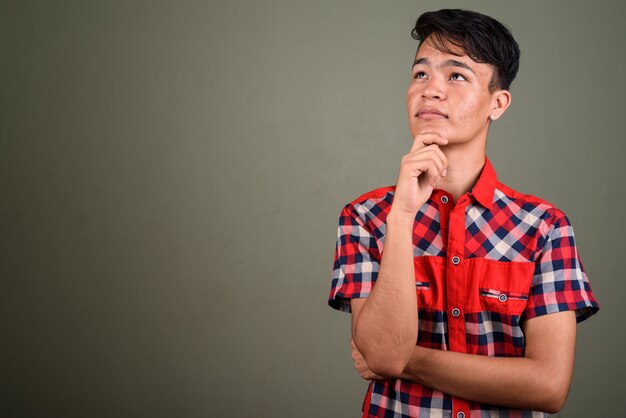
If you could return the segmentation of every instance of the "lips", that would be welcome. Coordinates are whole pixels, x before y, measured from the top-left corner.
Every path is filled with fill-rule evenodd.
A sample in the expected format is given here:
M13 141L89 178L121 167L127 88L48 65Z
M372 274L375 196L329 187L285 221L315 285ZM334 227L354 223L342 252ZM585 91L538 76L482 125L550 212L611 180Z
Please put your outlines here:
M448 117L445 113L438 109L429 107L425 107L427 108L423 108L419 109L415 115L416 117L424 119L433 119L448 118Z

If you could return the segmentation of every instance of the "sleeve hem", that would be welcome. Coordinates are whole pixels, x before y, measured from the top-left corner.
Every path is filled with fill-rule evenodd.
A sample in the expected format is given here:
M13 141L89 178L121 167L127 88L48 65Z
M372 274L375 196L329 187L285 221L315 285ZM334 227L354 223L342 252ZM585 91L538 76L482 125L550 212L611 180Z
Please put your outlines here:
M579 323L589 318L598 312L599 308L597 304L593 303L580 306L569 306L565 304L560 304L545 306L540 309L534 309L525 313L522 319L527 320L549 314L563 312L572 310L575 311L576 317L576 322Z
M328 300L328 305L332 308L342 312L351 313L351 302L350 304L351 299L363 298L367 298L370 294L366 294L346 295L341 293L337 293Z

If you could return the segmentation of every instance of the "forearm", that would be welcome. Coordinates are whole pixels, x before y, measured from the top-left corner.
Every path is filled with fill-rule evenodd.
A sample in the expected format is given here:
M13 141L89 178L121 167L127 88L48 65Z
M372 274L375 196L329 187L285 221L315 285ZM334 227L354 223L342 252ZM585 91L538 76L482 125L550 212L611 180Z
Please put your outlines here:
M401 373L411 356L416 343L418 326L417 307L414 273L412 236L414 217L403 215L397 216L392 211L387 220L387 232L381 265L376 284L357 318L353 327L353 339L369 365L377 373L383 375L392 375Z
M566 399L572 374L562 373L557 363L552 364L531 358L519 357L492 357L436 350L416 347L401 377L457 397L477 402L514 408L537 410L553 413L559 411Z
M415 136L410 152L403 157L390 211L387 216L384 249L375 286L365 302L358 302L358 311L353 310L353 339L373 373L384 376L396 376L402 373L411 356L417 340L418 326L417 301L413 255L413 230L416 214L432 194L434 186L446 173L447 159L439 146L447 144L447 140L434 133L420 133Z

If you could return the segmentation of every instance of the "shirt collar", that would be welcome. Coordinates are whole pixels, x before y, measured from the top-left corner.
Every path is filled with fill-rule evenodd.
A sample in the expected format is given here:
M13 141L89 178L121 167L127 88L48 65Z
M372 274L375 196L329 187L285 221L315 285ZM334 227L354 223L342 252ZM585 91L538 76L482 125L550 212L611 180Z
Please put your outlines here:
M481 174L470 193L471 196L483 206L488 209L492 207L495 190L497 182L497 178L496 173L488 158L486 158L485 164L482 170Z

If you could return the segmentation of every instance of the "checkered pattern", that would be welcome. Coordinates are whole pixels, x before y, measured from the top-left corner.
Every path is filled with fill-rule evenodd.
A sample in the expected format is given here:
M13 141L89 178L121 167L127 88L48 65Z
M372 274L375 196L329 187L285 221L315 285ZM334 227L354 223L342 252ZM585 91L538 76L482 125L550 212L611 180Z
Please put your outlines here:
M414 257L425 256L438 256L445 257L443 238L440 232L440 218L439 213L435 205L431 204L424 205L416 216L414 231L415 242L414 253Z
M494 205L497 209L491 210L478 206L472 206L467 210L466 225L466 258L479 257L500 261L533 261L534 253L534 244L533 240L537 238L538 229L545 224L545 218L550 216L549 205L541 202L535 203L528 202L519 197L515 198L505 195L501 190L495 190L494 196L495 198Z
M567 217L555 207L537 198L521 194L498 182L488 161L464 208L455 207L451 196L444 191L436 189L417 215L414 227L414 254L416 262L416 290L418 297L419 319L418 345L436 349L458 351L489 356L524 356L524 337L521 326L524 321L537 316L567 310L575 310L578 322L597 312L598 307L577 252L572 228ZM384 244L385 221L393 200L394 187L386 187L364 195L342 208L340 219L329 303L333 308L350 312L350 299L368 297L376 280ZM398 379L371 382L364 406L364 417L414 417L451 416L456 400L449 396L411 382ZM541 412L512 410L470 402L467 416L494 417L544 417ZM468 265L465 276L458 276L445 260L457 254ZM462 298L466 305L458 306L450 283L460 281L471 291ZM449 312L452 307L462 308L464 320L461 328L450 322ZM452 225L449 214L454 210L465 210L465 224ZM464 252L445 246L452 235L465 241ZM461 348L450 343L452 333L465 332L465 343Z
M524 339L520 324L520 318L512 315L507 315L495 312L488 312L485 311L466 315L465 319L466 325L466 335L469 353L491 356L499 356L520 357L524 355Z

